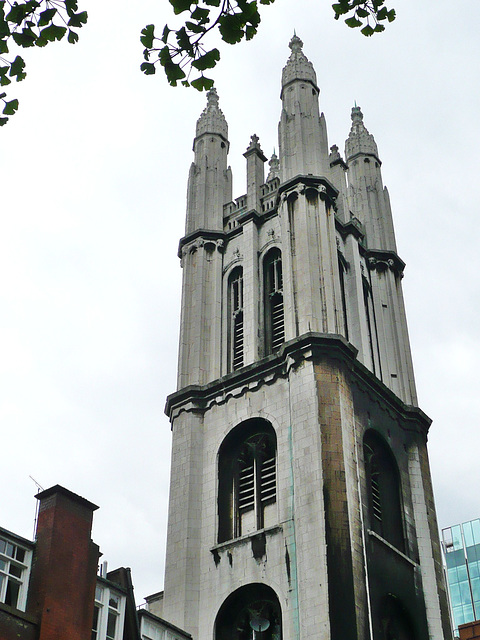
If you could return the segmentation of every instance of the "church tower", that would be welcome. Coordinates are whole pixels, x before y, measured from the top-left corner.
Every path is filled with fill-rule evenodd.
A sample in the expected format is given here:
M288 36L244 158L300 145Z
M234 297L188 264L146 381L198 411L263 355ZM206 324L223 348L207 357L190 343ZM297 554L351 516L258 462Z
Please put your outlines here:
M290 55L282 74L279 152L268 163L255 134L246 151L247 193L232 201L231 172L227 164L228 128L215 89L208 93L208 104L198 120L188 187L186 231L179 248L183 274L182 307L177 391L168 397L166 410L174 430L163 617L198 640L451 640L426 444L430 419L418 408L401 284L405 265L397 253L388 192L382 185L381 163L376 142L365 126L360 108L354 107L343 160L337 146L328 147L325 117L319 110L319 91L315 70L303 52L300 38L293 36Z

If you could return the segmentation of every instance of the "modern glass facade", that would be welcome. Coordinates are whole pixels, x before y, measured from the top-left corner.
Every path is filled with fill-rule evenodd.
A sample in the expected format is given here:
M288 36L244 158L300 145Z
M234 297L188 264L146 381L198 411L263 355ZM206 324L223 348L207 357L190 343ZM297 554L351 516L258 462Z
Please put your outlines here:
M468 522L450 527L442 530L442 544L446 566L446 573L455 635L458 635L458 626L465 623L480 619L480 518Z

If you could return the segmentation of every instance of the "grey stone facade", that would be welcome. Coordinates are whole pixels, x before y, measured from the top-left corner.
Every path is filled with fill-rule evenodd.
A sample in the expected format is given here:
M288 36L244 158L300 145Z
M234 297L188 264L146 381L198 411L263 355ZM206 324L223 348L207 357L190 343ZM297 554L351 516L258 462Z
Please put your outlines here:
M266 182L264 167L266 159L255 135L246 151L247 193L232 202L230 169L227 165L228 128L215 91L208 92L208 105L198 120L188 187L186 233L178 249L183 269L182 309L177 392L166 401L173 432L172 466L163 618L201 640L253 637L304 640L450 639L450 635L426 445L429 419L418 409L401 284L405 264L397 254L388 191L383 187L378 149L358 107L352 108L352 125L343 160L336 146L328 149L325 119L319 111L319 91L313 66L304 55L301 40L294 35L289 59L282 73L282 111L279 126L279 157L272 157Z

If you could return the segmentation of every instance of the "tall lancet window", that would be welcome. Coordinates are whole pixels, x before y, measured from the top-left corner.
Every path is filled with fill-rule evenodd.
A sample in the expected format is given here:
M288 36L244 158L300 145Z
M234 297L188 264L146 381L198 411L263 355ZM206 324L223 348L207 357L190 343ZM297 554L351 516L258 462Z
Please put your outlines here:
M372 324L373 309L371 297L371 289L369 284L365 277L362 277L363 287L364 306L366 315L368 335L369 347L370 354L372 366L372 371L375 375L376 372L375 367L375 361L373 341L373 322Z
M384 440L372 430L368 430L364 438L364 454L368 500L369 524L371 529L400 550L404 551L404 539L400 477L396 461L391 450Z
M349 338L348 325L347 306L346 295L345 282L346 266L346 262L342 255L339 252L338 256L338 260L340 283L341 298L343 317L343 334L348 341Z
M219 517L218 542L223 542L258 530L276 523L276 497L277 493L276 452L276 437L272 426L264 420L252 419L236 427L226 438L219 451L218 513Z
M243 299L243 271L241 267L237 267L231 274L229 280L229 303L228 307L229 319L229 351L230 357L229 370L235 370L241 368L244 364L244 322Z
M284 315L282 262L280 249L275 248L269 251L264 261L264 280L265 302L265 345L267 354L273 353L279 349L285 340Z

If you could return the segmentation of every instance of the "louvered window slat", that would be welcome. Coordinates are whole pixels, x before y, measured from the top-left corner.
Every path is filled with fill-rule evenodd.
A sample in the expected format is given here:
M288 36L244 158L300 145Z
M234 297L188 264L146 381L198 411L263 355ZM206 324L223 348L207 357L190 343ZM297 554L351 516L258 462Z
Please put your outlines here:
M238 492L238 504L240 510L245 511L254 508L255 489L254 474L254 467L251 465L240 470Z

